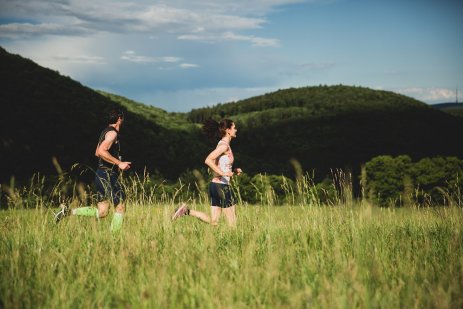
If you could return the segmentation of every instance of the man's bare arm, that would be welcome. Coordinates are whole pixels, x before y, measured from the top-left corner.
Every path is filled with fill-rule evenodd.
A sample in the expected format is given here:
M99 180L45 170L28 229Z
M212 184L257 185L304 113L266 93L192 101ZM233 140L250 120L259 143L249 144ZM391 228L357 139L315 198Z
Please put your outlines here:
M117 135L117 133L113 131L108 131L110 132L107 132L104 139L97 148L96 153L96 155L104 160L109 163L117 165L121 170L126 170L130 168L130 166L131 162L125 162L121 161L117 158L113 157L109 152L109 150L113 144L116 139Z

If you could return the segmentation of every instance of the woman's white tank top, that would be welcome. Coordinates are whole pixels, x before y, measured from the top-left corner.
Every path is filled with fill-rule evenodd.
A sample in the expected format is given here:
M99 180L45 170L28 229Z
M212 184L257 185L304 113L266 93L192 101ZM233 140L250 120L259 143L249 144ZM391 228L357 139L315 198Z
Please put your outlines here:
M233 153L229 144L222 140L220 140L217 145L217 147L222 144L225 144L227 147L227 151L226 151L220 156L216 159L215 164L219 167L221 171L225 172L229 172L232 171L232 166L234 159ZM214 173L215 174L213 180L212 178L212 182L226 184L230 184L230 177L226 176L221 176L217 175Z

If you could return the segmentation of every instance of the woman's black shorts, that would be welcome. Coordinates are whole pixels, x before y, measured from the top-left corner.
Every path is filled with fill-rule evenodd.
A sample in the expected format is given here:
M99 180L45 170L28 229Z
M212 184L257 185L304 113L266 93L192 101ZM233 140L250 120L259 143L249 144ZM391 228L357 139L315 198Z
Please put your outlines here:
M230 185L218 183L211 182L209 185L209 195L211 199L211 206L215 206L223 208L227 208L232 206L236 204L233 192L232 191Z

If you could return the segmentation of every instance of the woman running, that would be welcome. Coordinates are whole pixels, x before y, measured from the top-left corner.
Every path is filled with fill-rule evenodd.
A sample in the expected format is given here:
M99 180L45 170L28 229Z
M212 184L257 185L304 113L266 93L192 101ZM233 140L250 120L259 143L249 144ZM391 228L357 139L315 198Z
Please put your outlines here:
M228 119L224 119L219 122L209 119L204 124L202 129L205 134L211 138L220 138L216 148L205 158L205 163L213 173L213 178L209 185L209 194L211 202L211 217L205 213L191 209L184 203L176 210L172 217L172 221L182 216L189 215L216 226L222 212L230 226L235 226L236 222L236 216L235 212L236 204L234 196L230 186L230 180L234 173L232 167L234 159L233 153L229 143L236 137L237 130L233 121ZM240 175L242 171L239 167L234 170L237 175Z

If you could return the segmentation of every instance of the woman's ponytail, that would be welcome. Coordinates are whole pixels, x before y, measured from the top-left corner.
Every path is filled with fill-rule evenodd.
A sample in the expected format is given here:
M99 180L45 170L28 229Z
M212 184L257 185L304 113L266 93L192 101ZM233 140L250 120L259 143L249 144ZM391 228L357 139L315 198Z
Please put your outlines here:
M220 138L224 137L226 133L226 129L230 129L233 125L233 121L229 119L223 119L219 122L216 121L210 118L204 122L202 129L203 133L212 139L215 138Z

